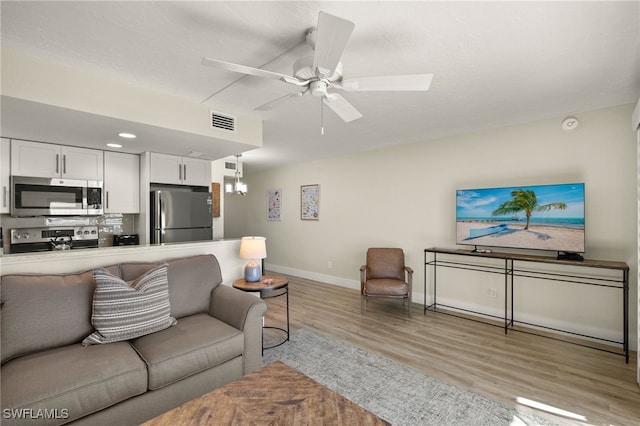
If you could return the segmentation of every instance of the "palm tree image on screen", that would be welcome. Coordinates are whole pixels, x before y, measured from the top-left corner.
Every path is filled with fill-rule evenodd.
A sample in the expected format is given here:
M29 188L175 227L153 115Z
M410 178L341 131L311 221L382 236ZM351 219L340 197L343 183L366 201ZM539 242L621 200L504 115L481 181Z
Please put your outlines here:
M558 209L562 210L566 209L566 204L562 202L555 202L542 205L538 205L537 196L533 190L526 190L518 189L511 192L513 198L504 202L496 209L492 212L492 216L502 216L510 214L516 214L524 211L526 218L526 224L523 230L528 230L531 216L533 212L545 212L554 209Z

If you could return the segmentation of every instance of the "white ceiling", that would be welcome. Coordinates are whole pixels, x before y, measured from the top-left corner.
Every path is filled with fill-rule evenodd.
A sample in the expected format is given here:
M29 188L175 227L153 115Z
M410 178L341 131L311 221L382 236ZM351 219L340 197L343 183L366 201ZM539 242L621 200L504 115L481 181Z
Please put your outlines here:
M127 2L99 1L55 2L1 1L2 47L99 73L115 79L190 99L195 103L206 102L219 112L228 109L263 118L263 147L243 154L245 169L250 172L294 162L357 152L397 144L432 140L448 136L636 102L640 96L640 3L636 1L618 2L363 2L282 2L276 1L254 2L189 1ZM256 107L296 89L290 85L201 66L201 58L207 57L290 74L294 60L312 51L303 43L306 30L315 26L319 10L353 21L356 27L342 58L345 78L378 75L433 73L434 78L429 92L341 92L365 117L346 124L325 107L324 116L325 135L320 134L320 99L310 96L300 97L270 112L254 111ZM139 141L138 149L158 150ZM175 141L176 133L168 130L167 137Z

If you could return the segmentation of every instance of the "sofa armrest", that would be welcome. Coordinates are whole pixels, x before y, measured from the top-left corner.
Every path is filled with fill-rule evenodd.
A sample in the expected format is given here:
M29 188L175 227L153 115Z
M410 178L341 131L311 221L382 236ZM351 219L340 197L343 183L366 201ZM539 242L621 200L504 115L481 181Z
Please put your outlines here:
M209 315L218 319L244 332L244 344L243 361L245 374L262 367L262 335L263 317L267 311L267 304L261 299L249 293L224 285L219 285L211 292Z

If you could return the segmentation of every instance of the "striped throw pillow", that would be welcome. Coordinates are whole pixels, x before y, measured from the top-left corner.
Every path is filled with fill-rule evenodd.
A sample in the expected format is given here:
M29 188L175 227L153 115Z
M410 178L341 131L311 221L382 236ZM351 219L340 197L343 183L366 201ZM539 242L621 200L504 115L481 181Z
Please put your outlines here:
M96 331L83 340L82 345L100 344L128 340L165 329L177 323L176 319L170 315L170 308L167 273L167 263L156 267L131 282L126 282L102 268L96 269L93 273L96 286L93 301L92 323Z

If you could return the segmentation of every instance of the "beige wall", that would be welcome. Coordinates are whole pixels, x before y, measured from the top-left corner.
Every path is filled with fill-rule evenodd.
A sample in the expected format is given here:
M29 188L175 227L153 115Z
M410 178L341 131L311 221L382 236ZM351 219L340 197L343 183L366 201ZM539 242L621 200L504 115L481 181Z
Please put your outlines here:
M631 268L631 301L637 300L637 264L636 140L629 124L634 105L575 114L581 125L575 132L563 132L560 127L563 117L510 127L490 130L434 141L410 144L344 157L314 161L244 176L250 190L246 197L226 197L225 238L260 234L267 238L267 265L270 269L354 288L358 287L358 268L363 263L366 248L373 246L396 246L404 248L407 262L415 271L414 300L423 300L423 249L432 246L455 247L455 190L463 188L581 182L586 185L586 258L627 261ZM521 280L520 294L527 294L527 300L518 300L524 318L549 321L549 325L569 326L573 329L614 338L621 336L621 292L600 292L590 288L565 287ZM500 308L502 293L499 277L488 277L484 274L452 274L469 285L442 296L467 306L485 307L489 312ZM300 221L300 185L321 184L320 221ZM283 195L282 219L279 223L266 221L266 190L280 187ZM631 344L637 344L637 305L631 302ZM487 288L498 288L498 298L488 298Z

